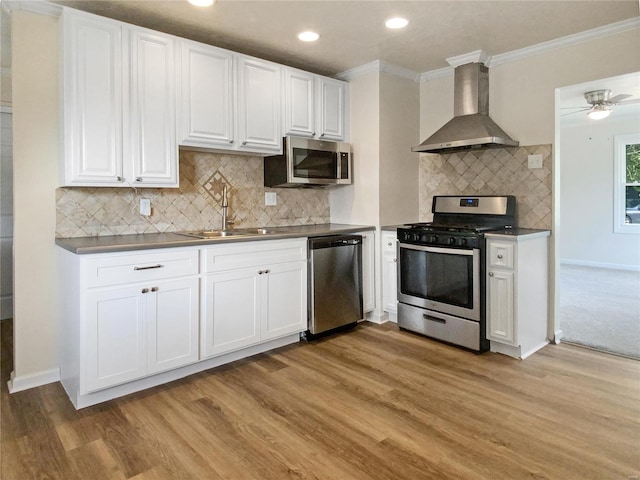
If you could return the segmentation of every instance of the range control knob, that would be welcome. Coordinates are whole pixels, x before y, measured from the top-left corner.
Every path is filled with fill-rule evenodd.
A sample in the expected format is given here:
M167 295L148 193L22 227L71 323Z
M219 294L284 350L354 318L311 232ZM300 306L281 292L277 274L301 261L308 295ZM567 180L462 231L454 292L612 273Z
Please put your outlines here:
M435 235L431 235L427 238L427 242L429 243L436 244L438 239L439 238Z
M447 241L448 245L453 245L457 242L456 241L455 237L450 237Z
M467 239L463 237L459 239L458 244L461 246L466 246L467 244Z

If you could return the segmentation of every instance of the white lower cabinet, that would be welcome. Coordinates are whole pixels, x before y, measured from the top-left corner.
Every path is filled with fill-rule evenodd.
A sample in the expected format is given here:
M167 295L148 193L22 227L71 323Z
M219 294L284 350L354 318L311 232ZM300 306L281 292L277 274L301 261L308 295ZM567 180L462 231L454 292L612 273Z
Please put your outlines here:
M397 240L397 233L394 231L383 231L381 235L382 263L382 292L383 310L391 314L390 319L395 322L397 311L397 252L396 248Z
M363 309L364 313L370 312L374 310L376 306L375 295L375 231L357 232L363 237L362 250L362 267L363 289Z
M548 307L547 253L548 231L534 231L528 234L516 235L486 234L487 242L487 311L487 338L491 344L491 351L505 354L517 358L525 358L548 343L547 337Z
M199 361L199 255L197 249L183 248L117 253L77 255L61 250L60 255L62 337L65 341L60 352L60 372L62 383L74 402L85 395L190 364Z
M265 341L304 331L307 327L307 266L306 239L251 242L230 245L213 246L206 250L206 276L204 288L204 316L201 328L201 348L203 357L210 357L237 350Z
M84 390L90 392L140 378L147 375L178 367L198 360L198 313L199 283L197 277L105 289L95 289L86 293L86 316L84 320L84 340L86 365Z

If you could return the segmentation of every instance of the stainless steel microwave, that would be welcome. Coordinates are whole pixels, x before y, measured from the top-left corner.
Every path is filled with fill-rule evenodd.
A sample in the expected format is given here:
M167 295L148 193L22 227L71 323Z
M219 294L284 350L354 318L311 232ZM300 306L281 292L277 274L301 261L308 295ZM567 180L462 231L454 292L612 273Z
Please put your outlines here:
M264 157L264 186L269 187L326 187L352 183L352 160L350 144L323 140L318 140L299 137L288 136L283 138L283 154Z

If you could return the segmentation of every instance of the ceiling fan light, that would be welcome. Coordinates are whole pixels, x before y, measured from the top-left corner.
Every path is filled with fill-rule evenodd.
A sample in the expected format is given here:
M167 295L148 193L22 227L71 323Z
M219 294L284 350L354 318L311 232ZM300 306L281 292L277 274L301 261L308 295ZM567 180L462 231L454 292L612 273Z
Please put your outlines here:
M593 120L598 120L603 119L607 117L611 114L611 110L607 106L601 105L595 105L587 114L588 117Z
M213 5L214 1L216 0L188 0L192 5L200 7L205 7Z

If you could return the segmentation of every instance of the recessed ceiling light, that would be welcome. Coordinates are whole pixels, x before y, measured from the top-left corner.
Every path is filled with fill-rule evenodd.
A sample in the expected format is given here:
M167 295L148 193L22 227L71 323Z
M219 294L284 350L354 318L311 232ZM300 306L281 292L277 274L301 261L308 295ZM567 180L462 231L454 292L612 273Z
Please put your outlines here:
M306 42L312 42L318 40L319 36L318 34L312 31L307 31L300 33L298 36L299 40Z
M188 0L190 4L201 7L205 7L213 5L213 4L215 0Z
M385 22L385 26L388 28L393 29L397 29L406 27L409 23L408 20L400 17L395 17L390 19L389 19Z

